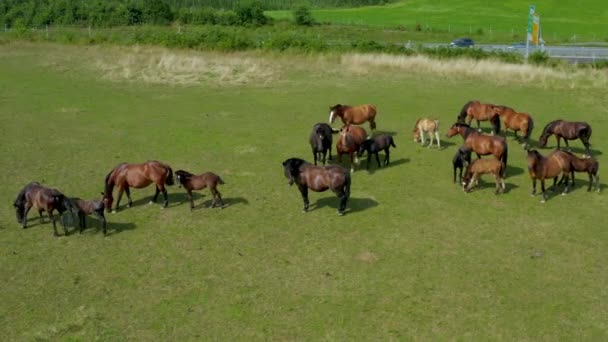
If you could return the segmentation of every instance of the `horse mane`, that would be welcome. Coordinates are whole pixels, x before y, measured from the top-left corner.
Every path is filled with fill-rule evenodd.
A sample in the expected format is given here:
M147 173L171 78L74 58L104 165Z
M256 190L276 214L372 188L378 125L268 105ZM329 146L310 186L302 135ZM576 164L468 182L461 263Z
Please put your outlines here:
M545 135L546 134L550 132L547 132L560 122L562 121L561 118L560 120L556 120L552 121L545 125L545 126L541 135Z
M105 178L105 182L104 193L111 196L115 183L113 177L114 172L122 165L126 163L121 163L114 168L109 172Z
M190 178L194 176L194 174L184 170L178 170L174 173L178 176L179 176L179 180L181 184L185 184Z

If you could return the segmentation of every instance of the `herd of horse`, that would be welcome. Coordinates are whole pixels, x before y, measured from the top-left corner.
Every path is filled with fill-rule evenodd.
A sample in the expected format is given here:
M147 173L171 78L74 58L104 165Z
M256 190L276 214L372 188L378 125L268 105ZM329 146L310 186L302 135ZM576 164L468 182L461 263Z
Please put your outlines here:
M458 172L458 180L465 192L470 192L483 174L493 174L496 180L496 193L504 193L508 161L508 146L506 140L506 130L512 130L516 140L521 141L527 152L527 166L532 182L532 195L536 193L537 180L541 182L542 202L547 199L545 181L553 179L553 186L564 184L564 194L568 191L569 184L574 185L574 172L586 172L589 177L588 192L594 183L599 193L599 162L591 157L589 140L592 132L591 126L584 122L573 122L562 120L552 121L545 126L539 138L538 147L545 147L550 136L555 135L558 148L545 157L530 147L529 140L535 123L529 113L520 113L509 107L476 101L469 101L463 106L454 123L447 131L448 139L459 134L464 140L452 159L454 183ZM368 122L373 134L376 127L377 108L373 105L350 106L338 104L330 108L329 123L314 123L309 139L313 157L313 164L299 158L289 158L282 162L284 173L289 185L296 184L301 194L305 212L309 209L308 191L322 192L332 190L339 198L338 215L344 215L350 195L351 177L359 158L367 152L367 169L374 155L379 168L390 164L390 147L396 148L393 136L386 134L369 135L361 125ZM104 211L118 211L123 193L127 196L127 208L132 206L130 188L144 188L154 183L156 191L150 203L156 202L160 193L164 194L163 208L168 206L167 186L177 183L185 189L190 202L190 210L194 208L192 191L209 188L213 198L211 207L225 206L217 187L224 183L221 177L211 172L196 175L184 170L173 171L169 165L158 161L149 161L141 164L120 163L106 175L101 199L88 201L65 195L56 189L46 187L37 182L32 182L23 187L14 202L17 220L23 228L27 228L27 215L31 208L37 208L42 223L42 213L47 212L57 237L55 210L61 216L66 212L78 217L80 232L86 227L86 215L95 215L99 220L105 236L106 222ZM425 134L430 137L429 148L435 142L440 149L439 120L426 118L416 120L413 132L414 141L425 143ZM559 146L562 138L569 150L568 140L580 139L585 147L585 156L581 158L568 151L562 151ZM337 134L336 150L339 164L342 164L342 156L347 154L350 160L349 169L337 164L326 165L328 159L332 160L333 137ZM491 134L482 133L481 121L488 121L491 125ZM338 116L344 124L340 130L333 129L331 125ZM380 150L386 156L381 164L379 155ZM471 153L476 153L477 159L471 162ZM477 124L477 130L470 126L474 119ZM117 187L117 197L115 205L113 193ZM63 218L64 235L68 234ZM503 124L505 136L500 135ZM481 156L494 156L487 159Z

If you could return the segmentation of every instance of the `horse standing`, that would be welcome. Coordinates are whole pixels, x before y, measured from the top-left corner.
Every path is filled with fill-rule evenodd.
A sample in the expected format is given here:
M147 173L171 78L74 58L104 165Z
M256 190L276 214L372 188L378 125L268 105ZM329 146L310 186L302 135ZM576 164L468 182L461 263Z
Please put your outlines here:
M597 192L600 192L599 173L599 162L595 159L591 157L587 158L580 158L573 154L572 153L563 151L565 153L570 157L571 167L571 183L573 187L575 184L574 172L586 172L589 178L588 187L587 191L591 191L592 185L595 180L595 187ZM568 181L562 178L559 183L560 184L565 181ZM554 180L554 186L555 184L555 178Z
M389 165L390 161L390 146L396 148L393 138L389 135L383 134L370 139L366 139L361 145L358 152L360 158L367 151L368 155L366 169L369 169L372 154L374 154L379 168L381 165L378 154L380 150L384 150L385 154L385 158L384 163L385 166Z
M469 126L474 118L477 122L477 127L479 132L481 132L480 121L489 121L492 126L492 133L497 135L500 131L500 117L496 113L494 109L495 106L492 104L479 102L479 101L474 100L466 103L461 110L457 118L457 122L462 123L467 123Z
M174 185L172 169L167 165L158 161L148 161L144 163L136 164L122 163L116 166L105 178L105 187L103 195L104 204L108 211L112 209L113 197L112 193L114 186L118 186L118 196L115 207L112 212L118 211L119 205L123 192L127 194L128 202L127 207L131 207L132 203L129 188L143 188L153 183L156 185L156 191L151 203L156 202L159 193L162 192L164 197L163 207L166 208L168 204L167 192L164 185Z
M549 136L555 135L557 142L557 148L560 149L560 139L563 138L567 148L569 149L568 140L580 139L585 147L585 153L587 156L591 156L589 148L590 145L589 140L592 133L592 128L587 122L573 122L561 120L555 120L548 123L544 128L539 139L539 147L546 147Z
M312 151L314 160L314 165L317 165L317 161L322 161L323 165L325 165L327 152L329 152L329 160L332 160L331 150L332 148L332 130L331 126L325 123L318 123L313 126L313 128L309 138L309 142L311 146Z
M206 188L209 188L213 198L211 206L213 209L219 201L220 208L224 206L224 203L221 197L221 193L217 189L218 184L225 184L221 177L212 172L207 172L199 175L195 175L187 171L179 170L175 172L176 178L181 188L182 186L186 189L190 202L190 209L194 210L194 205L192 193L193 190L202 190Z
M524 142L524 148L528 148L528 141L534 127L534 122L531 116L527 113L521 113L517 112L511 108L506 106L495 106L494 108L496 112L503 121L505 128L505 135L509 129L513 130L515 138L520 141ZM521 140L520 139L517 133L518 131L522 132L523 136Z
M330 107L329 122L331 125L335 121L336 117L340 117L344 124L345 125L354 124L358 125L369 121L370 127L372 131L376 128L375 118L377 113L376 108L374 105L369 104L354 106L337 104L337 105Z
M89 201L78 198L69 198L75 204L75 208L79 219L79 231L81 234L86 227L86 215L94 215L99 221L103 231L104 237L107 233L106 226L106 220L104 214L105 207L103 200L91 200Z
M479 133L469 126L468 124L456 123L448 130L447 136L452 137L457 134L461 135L464 141L464 145L476 153L478 158L482 155L493 155L505 164L504 172L506 172L506 168L508 156L508 146L504 138L497 136L490 136ZM501 177L505 177L504 173Z
M497 159L489 158L486 159L478 159L469 164L467 168L464 176L462 179L462 184L464 192L470 192L472 187L478 184L479 177L484 174L494 174L496 181L496 187L495 194L503 193L506 187L503 176L506 165Z
M350 168L351 172L354 172L354 162L358 163L358 159L354 156L358 152L361 145L366 139L367 134L365 130L361 127L348 124L341 129L338 141L336 147L337 148L338 160L341 164L343 154L348 154L350 157Z
M438 148L440 148L439 125L439 120L437 120L426 118L421 118L416 121L413 131L414 142L417 142L421 139L422 146L425 144L425 134L428 134L430 139L429 148L432 147L434 136L436 139Z
M471 154L472 150L465 146L461 146L457 151L454 156L452 161L453 167L453 182L456 183L456 179L457 169L459 172L458 182L462 182L463 171L471 162Z
M42 212L46 210L53 225L54 236L58 236L56 225L56 220L53 211L57 211L60 216L66 211L71 212L73 206L66 196L57 190L46 187L37 182L31 182L24 187L19 193L13 205L16 209L17 215L17 220L25 230L27 226L27 216L30 209L34 206L38 211L40 219L40 223L44 223ZM62 219L60 221L64 231L64 235L67 236L68 232Z
M546 157L542 156L537 150L527 150L527 163L529 174L533 183L532 195L536 195L536 186L537 180L541 181L542 198L541 203L546 201L545 179L557 178L561 173L566 180L565 188L562 195L565 195L568 191L568 175L571 171L571 164L570 157L563 151L559 150L555 150Z
M301 194L304 204L303 211L306 212L309 208L308 189L317 192L322 192L328 190L332 190L339 197L340 201L338 212L339 215L344 215L347 203L350 195L351 177L350 173L345 168L336 165L320 166L314 166L299 158L291 158L286 160L282 163L285 175L289 180L289 185L296 184Z

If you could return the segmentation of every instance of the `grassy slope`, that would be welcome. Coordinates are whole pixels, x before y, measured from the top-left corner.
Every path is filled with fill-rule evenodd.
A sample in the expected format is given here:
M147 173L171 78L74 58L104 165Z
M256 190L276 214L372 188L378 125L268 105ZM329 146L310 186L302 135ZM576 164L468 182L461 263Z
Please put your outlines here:
M509 194L494 196L490 178L483 189L467 195L451 182L451 159L460 138L443 142L449 148L439 151L420 148L409 139L414 118L425 114L441 118L443 131L465 101L474 98L506 104L532 112L536 120L535 138L544 124L555 117L586 120L594 126L593 149L604 164L607 102L602 89L542 89L373 69L373 77L351 75L340 70L343 66L316 62L313 58L276 59L282 77L268 85L176 87L105 81L86 67L101 52L78 47L11 45L0 47L0 159L4 192L0 207L0 329L7 340L40 338L117 339L363 339L417 338L606 339L608 334L606 267L608 234L601 223L605 218L606 197L578 188L566 197L554 196L544 205L529 196L530 185L521 148L510 140ZM228 182L221 189L231 208L188 212L181 189L170 188L171 207L165 210L146 204L153 189L134 190L135 207L108 217L114 234L104 238L96 228L64 238L52 238L50 224L34 225L25 232L16 225L11 203L20 186L35 179L81 197L96 197L108 170L120 161L136 162L155 158L169 162L175 169L214 170ZM312 123L327 120L327 106L336 102L378 104L378 129L396 132L392 166L372 173L357 171L353 176L351 212L342 218L335 214L337 201L331 193L310 194L320 208L303 215L298 190L287 187L279 162L294 155L310 159L306 139ZM206 191L197 203L211 200Z
M390 27L404 26L410 31L418 23L425 29L430 28L434 30L445 31L451 30L453 35L468 34L470 29L473 34L480 28L485 33L477 38L481 41L491 41L498 36L517 34L519 40L524 39L527 25L527 15L530 2L517 0L492 2L475 0L457 1L410 0L391 5L343 9L314 10L313 15L318 21L335 23ZM608 10L602 1L592 0L569 2L552 0L536 4L537 11L541 16L543 35L548 43L566 40L577 34L577 41L603 41L608 39ZM292 13L285 11L269 12L271 16L278 18L290 18Z

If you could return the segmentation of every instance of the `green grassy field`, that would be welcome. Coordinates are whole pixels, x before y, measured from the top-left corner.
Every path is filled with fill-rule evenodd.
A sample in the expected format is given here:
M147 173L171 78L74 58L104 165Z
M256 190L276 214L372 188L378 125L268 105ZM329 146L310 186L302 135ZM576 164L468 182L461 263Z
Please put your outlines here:
M421 30L441 36L455 38L461 35L473 36L478 42L496 42L525 41L529 1L516 0L496 2L474 0L458 1L443 1L411 0L388 5L342 9L324 9L311 11L316 21L343 24L350 24L391 28L403 27L410 32L407 39L427 40L423 34L413 32L416 24L420 24ZM543 37L548 44L586 42L608 42L608 28L605 24L608 20L608 10L602 1L590 0L575 2L567 2L553 0L535 4L541 19ZM267 13L276 18L292 18L290 11L273 11Z
M443 134L464 103L471 99L506 104L531 113L536 121L535 142L544 124L556 118L588 121L593 127L592 150L603 166L608 143L603 134L608 128L604 73L597 76L601 82L553 79L533 83L497 66L491 69L506 75L444 74L439 67L403 69L399 66L359 64L354 57L200 53L143 48L82 47L21 43L0 45L0 157L4 194L0 207L0 329L5 340L269 340L400 340L404 339L603 340L608 337L607 242L605 194L586 193L586 177L577 175L578 186L567 196L552 195L545 205L529 195L531 189L522 148L509 137L508 193L495 197L491 178L486 178L482 189L466 194L452 182L451 158L462 139L443 139L444 150L422 148L411 140L411 129L417 116L439 117ZM229 208L189 210L182 188L170 187L170 207L161 211L159 205L147 205L153 188L132 191L135 207L108 215L110 234L105 238L91 219L86 233L54 238L49 222L40 225L30 212L30 228L24 230L16 223L12 203L21 186L34 179L74 196L93 198L102 190L104 177L119 161L140 162L150 159L163 160L176 169L218 172L227 183L220 188ZM283 176L281 161L294 156L311 160L307 138L313 123L327 121L327 107L336 103L375 103L378 107L378 130L393 133L397 145L388 168L355 171L347 216L336 216L337 198L330 193L311 193L312 211L302 214L300 194ZM210 203L211 197L206 191L196 198L196 204ZM581 152L581 142L573 142L574 151Z

